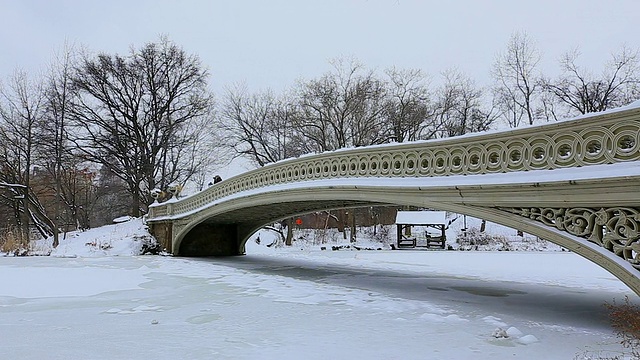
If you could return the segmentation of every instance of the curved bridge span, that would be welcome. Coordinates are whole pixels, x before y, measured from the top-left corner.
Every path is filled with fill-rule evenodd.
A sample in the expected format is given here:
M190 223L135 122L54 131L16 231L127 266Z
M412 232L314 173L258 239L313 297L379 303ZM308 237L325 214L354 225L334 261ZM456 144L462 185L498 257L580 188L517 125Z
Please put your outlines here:
M153 234L175 255L192 256L238 255L244 253L244 245L251 234L263 226L285 218L314 211L374 205L409 205L450 211L488 220L536 235L562 246L598 264L620 279L640 296L640 101L626 107L560 122L513 130L426 141L355 148L286 160L233 177L192 196L151 206L147 221Z

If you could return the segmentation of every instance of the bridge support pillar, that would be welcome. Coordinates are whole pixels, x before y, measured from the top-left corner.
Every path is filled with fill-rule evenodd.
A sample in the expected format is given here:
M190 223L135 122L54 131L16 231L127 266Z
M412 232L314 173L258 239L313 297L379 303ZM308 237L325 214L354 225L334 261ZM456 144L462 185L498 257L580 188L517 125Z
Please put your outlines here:
M172 252L173 226L172 222L158 222L149 224L149 232L155 237L159 244L161 249L168 252Z
M174 249L174 255L192 257L217 256L227 256L242 255L239 248L238 239L238 226L235 224L211 224L201 223L192 229L185 235L181 241L178 249Z

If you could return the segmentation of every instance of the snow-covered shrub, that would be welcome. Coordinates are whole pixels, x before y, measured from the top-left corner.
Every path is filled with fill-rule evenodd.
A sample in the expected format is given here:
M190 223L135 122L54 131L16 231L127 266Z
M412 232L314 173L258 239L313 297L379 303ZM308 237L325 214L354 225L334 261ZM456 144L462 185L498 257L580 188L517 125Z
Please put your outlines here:
M312 242L315 243L319 237L317 233L322 230L317 230L303 229L301 230L293 229L292 242L297 244L302 243L308 243ZM284 246L285 241L282 239L282 245Z
M459 250L490 250L508 251L512 250L508 239L502 235L496 235L485 232L481 232L479 228L472 227L464 231L461 230L457 232L456 241Z
M91 247L96 249L105 250L109 250L113 247L110 241L102 242L96 241L98 240L95 240L85 243L86 246Z
M298 243L298 245L314 245L333 244L341 242L344 236L342 232L341 234L337 229L330 228L326 229L323 228L319 229L294 229L293 233L293 237L294 241Z
M158 241L152 236L145 236L139 235L134 237L134 241L141 241L140 254L143 255L156 255L160 254L163 250L160 245Z
M15 256L25 256L28 254L29 244L27 237L18 228L14 227L9 227L0 232L0 252L7 254L11 254Z
M365 236L375 242L379 242L386 245L395 241L396 233L390 230L395 229L395 225L380 225L378 226L366 227L362 229ZM393 238L389 237L393 236Z
M616 304L615 300L612 304L607 303L605 305L610 312L609 315L610 320L616 334L620 340L620 344L625 348L629 350L632 359L640 359L640 305L630 303L629 298L625 296L625 302L622 304Z
M562 247L545 240L529 234L515 235L515 229L513 235L509 235L505 233L480 232L479 228L475 227L470 227L467 231L459 230L456 233L456 240L453 248L460 250L503 251L565 251Z

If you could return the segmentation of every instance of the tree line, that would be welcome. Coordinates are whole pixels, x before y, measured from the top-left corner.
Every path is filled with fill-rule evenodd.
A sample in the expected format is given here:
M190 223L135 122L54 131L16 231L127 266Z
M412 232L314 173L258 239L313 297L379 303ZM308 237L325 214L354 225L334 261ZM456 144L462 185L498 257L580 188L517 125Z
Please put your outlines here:
M560 75L554 78L543 75L539 69L541 54L532 39L524 33L514 33L503 52L497 55L491 69L493 83L487 87L480 86L469 76L454 68L440 73L437 86L432 85L433 79L420 69L405 69L391 68L379 73L370 70L356 60L342 58L331 61L332 70L315 79L300 80L295 85L279 94L269 90L250 93L245 86L236 86L226 89L220 111L226 136L235 153L248 157L258 166L306 153L329 151L341 148L448 137L486 130L498 126L516 127L557 120L581 114L600 111L624 105L640 98L640 72L638 51L624 47L614 54L598 75L578 65L579 51L566 52L559 62Z
M60 232L102 225L119 215L139 216L147 211L153 188L166 189L169 184L192 182L199 190L204 187L212 170L225 164L229 157L242 156L259 166L302 154L377 144L441 138L486 130L500 123L513 127L543 122L624 105L640 97L638 51L624 48L615 53L600 73L596 74L578 66L578 52L568 52L559 62L560 76L550 79L539 72L540 52L526 34L514 33L502 54L497 55L491 71L494 82L489 88L480 86L466 74L454 69L441 73L437 87L423 70L391 68L381 72L370 70L353 58L331 60L332 70L316 78L300 80L279 94L271 90L251 92L243 85L229 86L217 102L209 88L209 72L196 55L190 54L164 36L125 54L93 53L68 47L61 51L44 74L29 74L19 69L0 83L0 228L16 227L26 234L35 229L43 236L53 236L55 246Z
M54 246L58 243L58 235L62 229L77 229L104 224L117 215L141 216L151 202L150 190L193 179L214 163L213 97L208 88L208 74L197 56L190 55L168 39L163 38L138 48L132 48L128 54L93 54L68 48L59 54L46 74L32 77L22 71L16 70L0 87L0 205L3 227L14 225L26 235L35 228L42 236L54 235Z

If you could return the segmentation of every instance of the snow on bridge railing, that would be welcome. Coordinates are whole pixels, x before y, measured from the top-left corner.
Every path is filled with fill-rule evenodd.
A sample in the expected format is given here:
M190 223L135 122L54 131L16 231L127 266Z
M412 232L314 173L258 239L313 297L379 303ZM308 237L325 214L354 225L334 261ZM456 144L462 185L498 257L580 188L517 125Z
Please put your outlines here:
M281 161L234 177L214 185L203 191L183 199L160 204L150 206L149 221L178 218L204 207L221 198L247 190L278 184L333 178L366 177L425 177L498 173L577 167L640 160L640 101L630 106L580 117L575 119L518 129L480 133L442 139L382 145L340 150Z

